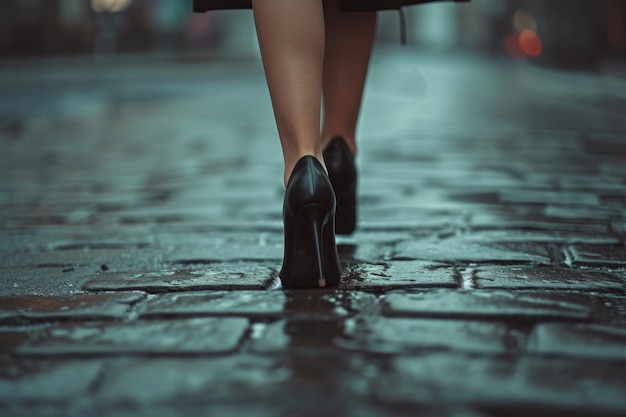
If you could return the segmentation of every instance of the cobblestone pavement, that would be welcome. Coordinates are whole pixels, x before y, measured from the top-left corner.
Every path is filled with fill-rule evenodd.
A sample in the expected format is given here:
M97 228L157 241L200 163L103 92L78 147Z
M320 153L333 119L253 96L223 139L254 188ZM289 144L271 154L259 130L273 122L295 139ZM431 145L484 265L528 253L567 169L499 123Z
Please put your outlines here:
M565 72L473 56L424 56L408 49L378 47L373 58L359 133L359 232L338 242L345 275L339 290L285 291L275 288L282 255L282 160L262 68L258 62L125 61L98 65L72 60L5 64L0 70L0 413L4 416L144 415L277 416L431 416L624 415L626 408L626 78L622 74Z

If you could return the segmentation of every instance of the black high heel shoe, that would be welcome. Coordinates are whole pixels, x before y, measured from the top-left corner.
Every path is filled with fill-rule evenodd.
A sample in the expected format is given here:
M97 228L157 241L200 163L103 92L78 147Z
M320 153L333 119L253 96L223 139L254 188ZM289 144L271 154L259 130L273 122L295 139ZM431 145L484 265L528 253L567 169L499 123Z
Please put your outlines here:
M336 218L336 234L349 235L356 229L356 199L357 173L354 158L344 139L340 136L334 136L322 153L329 175L330 180L335 191L337 201Z
M284 288L304 288L334 286L339 284L341 269L335 239L335 220L336 198L330 181L319 161L314 156L303 156L296 164L286 187L283 209L284 230L285 234L283 264L279 275Z

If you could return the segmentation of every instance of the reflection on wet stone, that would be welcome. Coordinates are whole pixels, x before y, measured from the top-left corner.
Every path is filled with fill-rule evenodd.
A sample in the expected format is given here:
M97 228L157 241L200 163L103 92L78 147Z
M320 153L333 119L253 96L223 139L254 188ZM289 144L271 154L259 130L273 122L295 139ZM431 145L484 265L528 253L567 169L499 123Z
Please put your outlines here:
M348 318L360 313L368 314L372 303L376 303L376 297L371 294L359 292L332 291L322 294L316 291L296 291L287 291L284 307L285 319L269 324L260 324L260 336L252 341L252 348L256 351L262 352L277 351L287 351L291 352L304 350L313 353L318 349L331 352L333 348L337 346L339 341L346 338L344 326Z
M279 352L293 354L299 352L315 355L332 354L338 340L344 337L344 320L338 319L331 320L299 319L286 319L266 325L262 324L261 336L251 342L251 348L256 352L262 353Z
M307 350L313 353L322 353L325 351L331 351L334 347L334 343L335 339L343 335L343 329L344 325L342 320L327 321L311 320L290 320L285 323L283 330L288 337L290 342L288 347L290 351L299 350Z

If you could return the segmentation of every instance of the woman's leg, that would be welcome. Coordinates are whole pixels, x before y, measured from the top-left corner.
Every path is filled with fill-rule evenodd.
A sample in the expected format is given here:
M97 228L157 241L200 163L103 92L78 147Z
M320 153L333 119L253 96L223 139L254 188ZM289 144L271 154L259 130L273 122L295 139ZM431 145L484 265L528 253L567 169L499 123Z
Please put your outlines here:
M339 13L339 0L324 0L325 30L326 44L323 71L323 92L324 114L321 142L322 148L336 135L340 135L345 139L348 146L354 154L356 150L355 141L355 134L364 86L375 33L377 16L376 12Z
M253 0L253 9L256 28L265 72L284 157L285 165L285 185L296 162L304 155L314 155L324 166L320 142L320 115L325 37L324 28L324 16L322 0L279 1L275 0Z

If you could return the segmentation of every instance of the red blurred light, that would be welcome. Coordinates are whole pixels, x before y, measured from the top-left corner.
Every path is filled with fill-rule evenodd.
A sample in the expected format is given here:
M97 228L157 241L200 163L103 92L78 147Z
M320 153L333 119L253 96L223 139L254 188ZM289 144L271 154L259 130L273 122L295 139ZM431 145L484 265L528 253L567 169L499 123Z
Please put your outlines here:
M539 56L542 52L543 47L542 42L538 35L534 31L528 30L523 30L519 35L519 45L521 49L526 55L534 57Z

